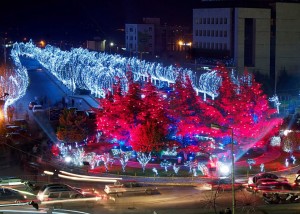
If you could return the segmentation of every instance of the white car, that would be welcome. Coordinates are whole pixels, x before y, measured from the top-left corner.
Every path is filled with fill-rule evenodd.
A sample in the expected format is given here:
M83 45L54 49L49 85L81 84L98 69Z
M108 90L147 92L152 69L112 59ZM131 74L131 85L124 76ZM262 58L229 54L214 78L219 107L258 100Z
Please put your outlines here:
M32 109L33 114L34 113L38 112L42 112L43 110L43 106L41 105L34 105Z
M105 187L104 192L108 194L115 194L118 196L120 196L124 194L125 193L136 193L140 192L141 193L145 193L149 195L156 191L157 191L157 187L136 182L127 181L123 182L116 182L115 184L111 185L105 185Z

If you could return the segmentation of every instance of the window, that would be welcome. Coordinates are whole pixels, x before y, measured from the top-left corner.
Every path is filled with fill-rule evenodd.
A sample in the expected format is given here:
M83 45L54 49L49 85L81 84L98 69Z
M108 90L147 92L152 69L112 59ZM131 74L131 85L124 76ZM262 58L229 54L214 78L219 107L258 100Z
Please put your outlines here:
M220 24L223 24L223 18L220 18Z
M205 38L206 34L206 30L203 30L203 35Z
M214 43L211 43L211 49L214 49Z
M222 50L222 43L219 43L219 49Z
M224 37L227 37L227 31L224 31Z
M214 24L214 18L211 18L211 24Z
M211 36L214 37L214 30L211 30Z
M227 24L227 18L224 18L224 24Z
M59 193L57 192L52 192L54 193L50 193L48 197L51 198L59 198Z
M149 32L152 32L152 27L149 27Z
M207 43L207 48L210 49L210 43Z
M195 24L199 24L199 19L197 17L195 20Z
M202 30L199 30L199 36L202 36Z
M133 32L133 28L129 28L129 31L132 32Z
M215 36L218 37L218 30L215 31Z
M198 30L195 31L195 32L196 37L197 36L199 35Z
M216 24L218 24L218 18L215 19Z
M207 18L207 24L210 24L210 18Z
M203 19L203 24L206 24L206 18Z
M207 36L210 36L210 30L207 30Z
M220 37L223 37L223 31L220 31L219 34Z

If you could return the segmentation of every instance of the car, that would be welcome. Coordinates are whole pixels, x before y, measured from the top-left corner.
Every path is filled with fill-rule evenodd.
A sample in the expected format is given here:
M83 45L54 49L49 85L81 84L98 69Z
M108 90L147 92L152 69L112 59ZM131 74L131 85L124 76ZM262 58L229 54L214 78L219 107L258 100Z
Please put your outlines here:
M23 130L27 130L29 129L29 125L27 120L23 119L16 119L12 121L12 124L16 126L18 126Z
M260 179L255 183L248 184L247 189L247 190L251 192L255 192L255 190L259 184L260 185L263 181L264 183L269 182L275 182L276 180L277 179L267 178L264 178Z
M269 181L259 180L257 183L256 187L253 188L253 192L257 193L258 192L270 192L277 191L279 192L283 190L283 191L285 190L290 191L294 190L293 186L289 183L285 181L276 181L278 180L273 181Z
M0 204L5 204L22 203L27 203L29 201L26 195L14 189L9 188L5 187L0 187Z
M32 109L32 111L33 113L45 111L43 109L43 106L41 105L34 105Z
M70 186L66 184L57 183L53 183L51 184L47 184L45 185L38 191L37 198L40 201L56 200L61 199L80 198L84 198L84 194L79 190L81 189Z
M23 181L21 178L12 176L6 176L4 177L0 177L0 186L5 186L20 185L24 182Z
M28 106L28 109L31 110L32 110L34 105L38 105L38 103L34 101L31 101Z
M210 185L211 190L224 191L231 191L232 189L232 179L230 178L220 178L222 179L217 179L207 183ZM234 185L234 189L237 190L242 190L244 187L243 183L237 182L235 182Z
M281 181L287 181L287 178L283 177L280 177L272 173L264 172L265 173L260 173L253 176L250 176L248 179L248 185L255 184L258 180L267 178L276 180Z
M118 196L120 196L124 194L125 193L145 193L149 195L156 191L157 191L157 187L143 183L141 183L134 181L121 181L123 182L118 181L112 185L105 185L104 192L109 195L114 194Z
M29 133L27 129L22 128L22 126L16 125L7 124L6 127L6 135L9 135L13 133L16 134L24 135L28 135Z

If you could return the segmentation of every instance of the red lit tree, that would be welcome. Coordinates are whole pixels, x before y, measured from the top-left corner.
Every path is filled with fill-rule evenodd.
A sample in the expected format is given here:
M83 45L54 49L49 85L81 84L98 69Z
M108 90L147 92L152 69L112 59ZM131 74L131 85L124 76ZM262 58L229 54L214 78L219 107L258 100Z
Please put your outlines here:
M102 110L97 114L97 129L101 131L106 139L109 140L128 141L131 127L132 119L130 116L130 112L126 105L122 92L121 88L121 84L118 79L114 87L114 94L108 91L106 97L100 100L100 105Z
M279 127L282 121L278 118L270 116L275 115L276 110L269 107L266 95L264 95L260 85L256 82L252 75L247 74L247 73L233 83L233 78L224 67L219 68L219 72L222 78L222 84L219 90L220 95L212 105L219 110L223 117L217 123L220 125L227 127L232 128L234 132L234 139L238 144L247 147L244 149L251 147L258 142L266 142L272 136L279 131ZM220 133L219 131L220 136L224 135L228 137L231 135L227 130L227 133Z
M160 151L164 144L165 138L164 140L165 134L161 128L158 123L156 123L153 121L148 121L144 124L140 124L133 129L131 135L131 139L130 143L133 149L134 150L138 152L145 153L149 153L155 151Z

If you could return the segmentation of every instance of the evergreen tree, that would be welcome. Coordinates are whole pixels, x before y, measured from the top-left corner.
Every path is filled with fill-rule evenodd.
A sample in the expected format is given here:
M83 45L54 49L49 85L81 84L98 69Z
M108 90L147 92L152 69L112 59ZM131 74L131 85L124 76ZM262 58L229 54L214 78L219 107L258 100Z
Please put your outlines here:
M64 109L59 119L59 125L57 133L57 138L62 141L69 143L82 142L87 137L88 133L86 122L87 122L87 118L86 116L76 115L75 110Z

